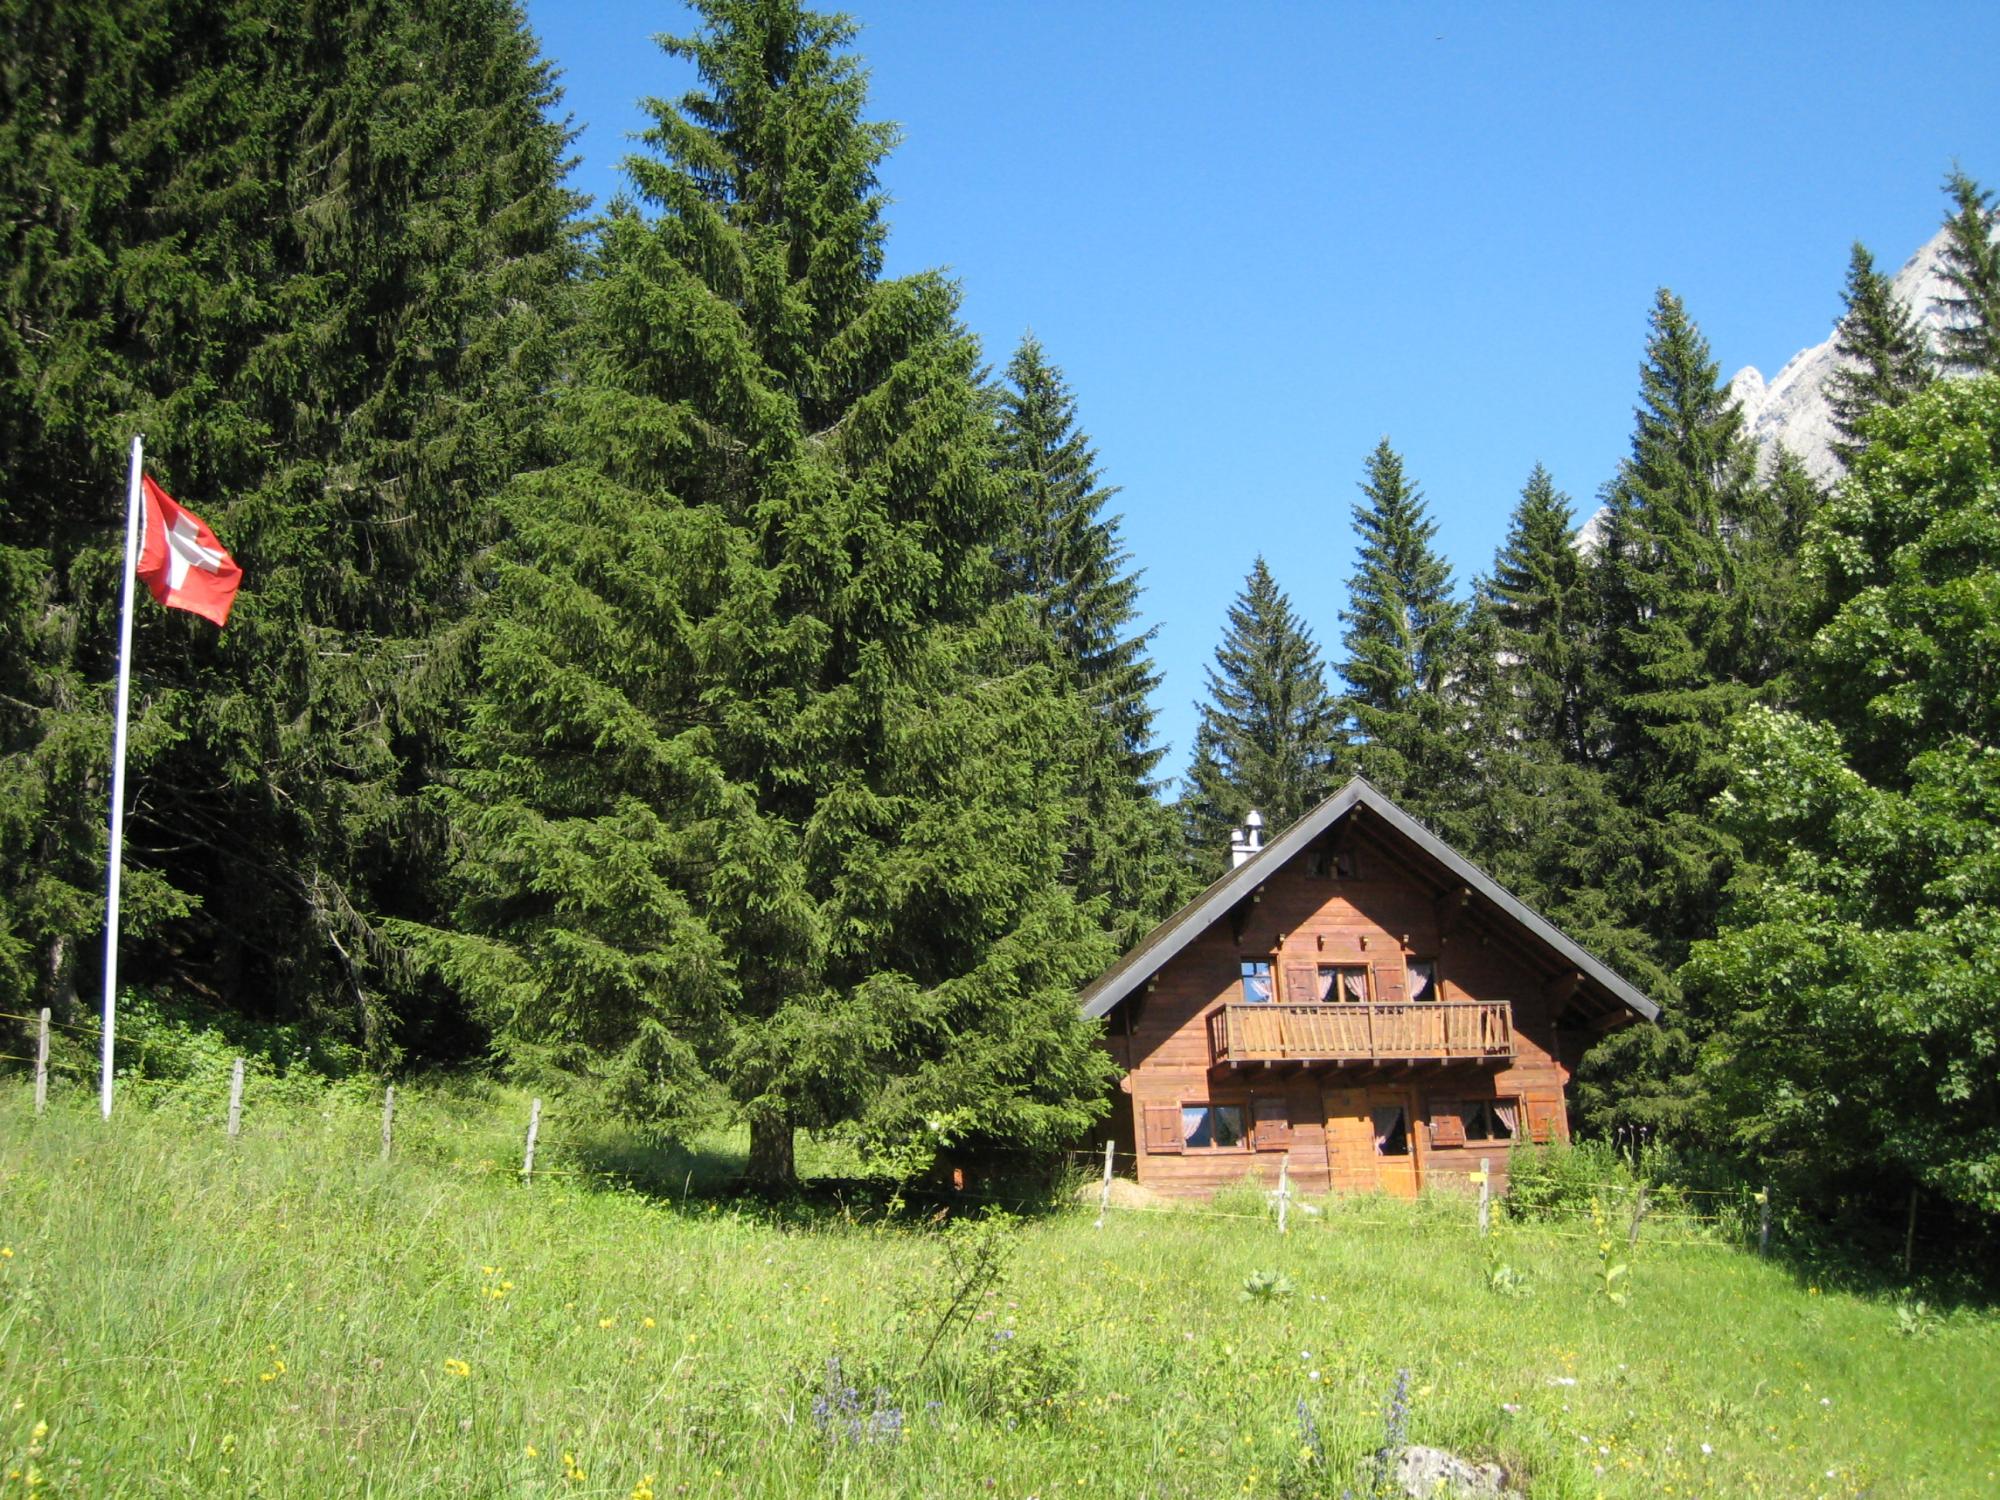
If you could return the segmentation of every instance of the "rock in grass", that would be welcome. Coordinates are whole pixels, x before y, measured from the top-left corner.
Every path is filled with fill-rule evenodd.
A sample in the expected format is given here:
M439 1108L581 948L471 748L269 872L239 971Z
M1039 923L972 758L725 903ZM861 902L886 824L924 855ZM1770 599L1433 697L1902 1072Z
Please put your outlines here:
M1397 1451L1391 1473L1398 1493L1416 1500L1523 1500L1519 1492L1507 1486L1508 1474L1497 1464L1473 1464L1445 1450L1412 1444Z

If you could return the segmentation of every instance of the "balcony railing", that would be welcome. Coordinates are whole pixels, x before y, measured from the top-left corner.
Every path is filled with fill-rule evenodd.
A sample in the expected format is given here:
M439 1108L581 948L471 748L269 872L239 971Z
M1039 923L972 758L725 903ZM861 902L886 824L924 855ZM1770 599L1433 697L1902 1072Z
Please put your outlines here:
M1211 1014L1209 1022L1214 1063L1399 1061L1507 1058L1515 1053L1510 1003L1465 1001L1386 1004L1332 1003L1293 1005L1267 1004L1228 1004Z

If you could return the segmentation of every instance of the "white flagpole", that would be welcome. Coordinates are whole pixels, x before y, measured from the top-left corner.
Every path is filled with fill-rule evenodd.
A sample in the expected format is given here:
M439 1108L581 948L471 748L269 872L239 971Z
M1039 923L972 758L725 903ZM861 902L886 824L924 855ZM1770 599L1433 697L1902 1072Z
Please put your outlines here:
M143 438L135 434L131 449L120 627L109 842L109 866L105 945L101 1072L101 1111L107 1121L112 1113L116 983L120 911L120 885L125 797L125 770L132 634L132 611L140 528Z

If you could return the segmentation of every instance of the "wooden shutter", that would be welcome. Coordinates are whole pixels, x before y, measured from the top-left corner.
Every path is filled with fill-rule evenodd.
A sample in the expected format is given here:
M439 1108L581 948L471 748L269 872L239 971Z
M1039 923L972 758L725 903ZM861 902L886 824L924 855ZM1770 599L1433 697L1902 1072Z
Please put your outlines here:
M1286 964L1283 969L1283 993L1277 998L1285 1004L1307 1004L1317 1001L1317 979L1318 971L1316 963Z
M1252 1144L1257 1151L1280 1150L1289 1148L1292 1143L1292 1129L1289 1117L1289 1107L1287 1099L1263 1097L1253 1100L1254 1127Z
M1459 1147L1466 1143L1465 1125L1456 1100L1450 1101L1433 1101L1429 1123L1431 1144L1436 1147Z
M1401 959L1378 963L1374 967L1374 1001L1379 1004L1394 1004L1403 1002L1406 997L1404 970Z
M1184 1152L1184 1142L1181 1130L1181 1112L1178 1103L1144 1105L1144 1126L1145 1150L1150 1154L1178 1154Z
M1536 1143L1546 1143L1554 1139L1567 1139L1566 1117L1561 1099L1530 1099L1525 1102L1529 1138Z

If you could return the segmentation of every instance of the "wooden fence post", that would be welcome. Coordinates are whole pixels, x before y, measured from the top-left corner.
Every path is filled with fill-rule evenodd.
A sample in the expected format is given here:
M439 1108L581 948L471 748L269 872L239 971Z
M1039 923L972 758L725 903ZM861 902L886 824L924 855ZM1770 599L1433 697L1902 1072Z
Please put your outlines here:
M1104 1159L1099 1211L1095 1224L1096 1228L1101 1230L1104 1226L1112 1187L1114 1148L1114 1141L1107 1138L1104 1149Z
M522 1176L524 1185L529 1184L531 1180L542 1105L542 1101L537 1097L532 1100L531 1113L527 1133Z
M1760 1210L1759 1238L1759 1256L1767 1255L1771 1216L1770 1201L1770 1190L1767 1186L1756 1195Z
M45 1111L47 1091L48 1063L50 1040L50 1008L44 1007L40 1010L35 1079L35 1111L38 1116Z
M386 1087L381 1132L380 1158L385 1162L390 1158L395 1104L395 1089L392 1083Z
M1902 1270L1906 1282L1911 1273L1917 1222L1919 1189L1913 1185L1910 1194Z
M1290 1153L1286 1152L1281 1160L1278 1193L1278 1229L1281 1234L1289 1233L1287 1225L1289 1198L1289 1163Z
M1479 1233L1483 1237L1489 1234L1491 1202L1490 1187L1490 1158L1480 1157L1477 1179L1479 1191L1478 1206Z
M1636 1246L1640 1225L1650 1208L1647 1187L1641 1183L1638 1189L1634 1204L1628 1236L1628 1250Z
M240 1135L241 1118L244 1086L245 1063L243 1058L239 1057L234 1060L232 1069L230 1094L227 1119L227 1136L233 1140Z

